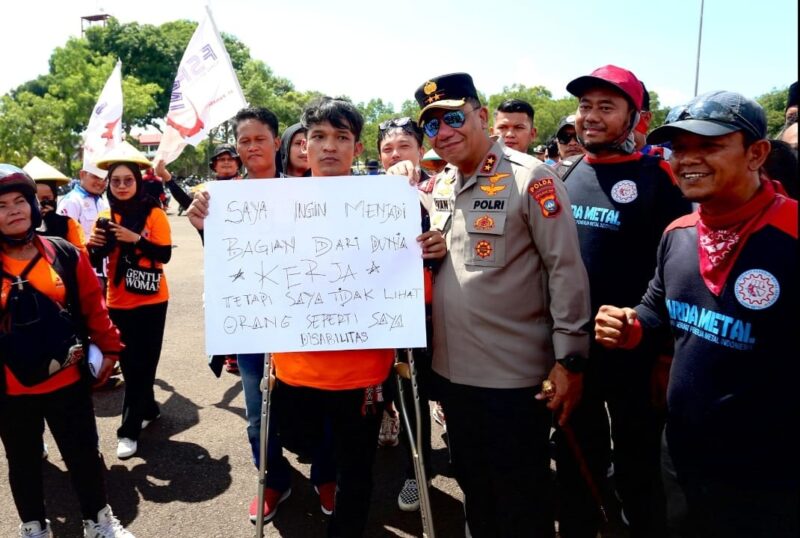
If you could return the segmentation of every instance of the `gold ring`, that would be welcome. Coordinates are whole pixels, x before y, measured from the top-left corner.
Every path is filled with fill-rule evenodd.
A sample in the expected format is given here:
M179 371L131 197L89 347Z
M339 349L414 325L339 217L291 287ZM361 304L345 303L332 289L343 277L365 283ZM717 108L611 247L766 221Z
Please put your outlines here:
M556 392L555 386L551 380L547 379L542 382L542 387L541 392L545 398L549 399L555 396Z

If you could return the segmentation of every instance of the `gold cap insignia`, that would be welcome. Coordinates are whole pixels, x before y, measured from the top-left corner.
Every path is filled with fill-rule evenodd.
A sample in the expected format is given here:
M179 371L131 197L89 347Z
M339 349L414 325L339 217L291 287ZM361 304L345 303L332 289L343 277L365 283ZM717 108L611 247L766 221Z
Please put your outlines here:
M435 82L431 81L427 81L423 87L423 92L427 95L429 95L437 91L437 85Z

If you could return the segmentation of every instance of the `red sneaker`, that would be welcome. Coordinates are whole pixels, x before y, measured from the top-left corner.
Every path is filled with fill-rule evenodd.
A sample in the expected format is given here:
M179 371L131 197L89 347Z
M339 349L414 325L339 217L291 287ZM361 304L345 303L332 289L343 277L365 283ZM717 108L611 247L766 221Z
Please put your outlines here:
M264 497L264 504L263 519L264 523L270 521L277 513L279 504L286 500L291 495L291 487L283 492L270 488L265 488ZM249 518L251 522L255 524L257 520L258 496L256 496L251 503L249 510Z
M326 515L330 515L333 513L335 505L335 500L336 482L327 482L314 487L318 495L319 495L321 511Z
M235 373L239 373L239 371L237 358L234 354L234 356L227 356L224 362L226 372L237 374Z

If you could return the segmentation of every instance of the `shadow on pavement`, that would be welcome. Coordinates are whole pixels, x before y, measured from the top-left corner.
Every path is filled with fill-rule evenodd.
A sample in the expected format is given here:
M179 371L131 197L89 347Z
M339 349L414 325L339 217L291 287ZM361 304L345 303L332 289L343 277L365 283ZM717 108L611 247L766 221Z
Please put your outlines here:
M106 480L109 504L125 526L137 518L140 500L162 504L175 502L200 503L221 495L232 485L231 466L227 455L217 459L212 458L207 449L194 443L172 440L170 438L196 425L199 419L198 406L175 391L173 387L163 380L156 380L155 385L170 395L161 406L161 418L153 422L140 436L138 453L124 464L111 455L106 460L115 462L107 469ZM56 536L82 536L79 505L70 485L68 473L47 461L44 466L47 510ZM122 390L98 393L94 396L97 416L118 416L122 398Z

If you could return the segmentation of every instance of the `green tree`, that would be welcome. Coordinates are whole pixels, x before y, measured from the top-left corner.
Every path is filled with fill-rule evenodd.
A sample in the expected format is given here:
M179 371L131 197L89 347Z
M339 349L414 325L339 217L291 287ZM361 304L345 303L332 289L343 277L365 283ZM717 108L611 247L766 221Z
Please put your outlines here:
M85 129L93 107L107 79L114 67L116 59L110 56L101 56L89 48L84 39L70 39L64 46L56 49L51 56L49 73L21 86L3 98L2 111L0 115L0 155L17 155L26 161L35 155L52 163L67 174L73 174L80 165L79 149L81 142L81 134ZM134 77L124 77L123 82L123 92L125 103L123 122L128 125L155 107L154 97L161 89L153 84L142 84Z
M63 148L72 146L75 140L71 133L62 127L65 121L66 109L63 102L48 94L40 96L28 91L19 91L14 96L8 95L0 97L0 161L20 166L26 164L33 156L37 156L68 174L70 173L70 162L72 150L65 154Z
M103 56L110 55L121 59L128 74L134 76L145 84L152 83L163 90L158 97L156 106L146 114L137 118L137 124L143 125L151 123L167 115L172 86L181 60L186 48L198 24L187 20L171 21L158 26L148 24L130 23L121 24L117 19L110 18L106 25L92 27L86 33L86 40L90 49ZM223 33L222 38L235 70L239 72L250 59L249 49L236 38Z
M534 109L534 124L537 129L537 135L533 143L534 145L543 144L553 137L561 118L574 113L577 108L577 100L573 97L567 97L559 99L553 99L551 92L543 86L528 87L520 84L515 84L508 87L504 87L502 91L489 97L488 105L490 112L490 124L493 123L493 115L495 110L503 101L513 98L524 100L532 105Z
M785 112L788 95L788 87L774 89L756 98L756 101L764 108L767 118L767 133L770 138L774 138L778 134L785 124Z
M358 160L365 162L371 159L380 160L377 144L379 131L379 123L397 116L391 103L385 103L381 98L372 99L366 103L360 103L355 105L364 118L364 126L362 130L361 138L364 148L364 150Z
M652 113L652 117L649 130L651 131L663 124L670 109L669 107L663 107L661 106L658 94L654 91L647 90L650 97L650 109Z

